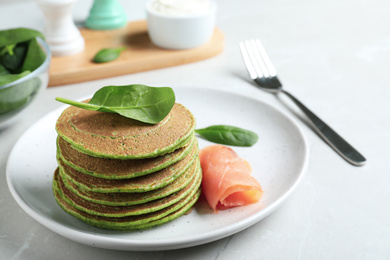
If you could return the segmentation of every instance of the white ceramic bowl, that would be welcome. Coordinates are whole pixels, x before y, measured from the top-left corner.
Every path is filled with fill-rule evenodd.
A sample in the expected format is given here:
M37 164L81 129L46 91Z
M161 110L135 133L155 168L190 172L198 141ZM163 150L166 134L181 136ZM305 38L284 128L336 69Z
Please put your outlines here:
M208 42L212 36L214 31L216 19L217 7L216 3L210 0L210 7L207 12L198 14L165 14L154 10L151 7L154 0L152 0L146 4L148 32L152 42L159 47L169 49L186 49L198 47Z

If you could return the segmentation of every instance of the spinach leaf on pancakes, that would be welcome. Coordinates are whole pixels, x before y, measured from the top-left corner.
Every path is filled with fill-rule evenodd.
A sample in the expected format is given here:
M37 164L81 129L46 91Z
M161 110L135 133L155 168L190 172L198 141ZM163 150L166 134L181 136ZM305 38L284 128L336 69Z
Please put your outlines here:
M58 96L55 100L81 108L95 111L117 113L123 116L146 123L155 124L163 120L170 112L175 102L175 95L173 91L170 87L153 87L138 84L117 86L106 86L98 90L94 95L91 100L87 103L69 100Z

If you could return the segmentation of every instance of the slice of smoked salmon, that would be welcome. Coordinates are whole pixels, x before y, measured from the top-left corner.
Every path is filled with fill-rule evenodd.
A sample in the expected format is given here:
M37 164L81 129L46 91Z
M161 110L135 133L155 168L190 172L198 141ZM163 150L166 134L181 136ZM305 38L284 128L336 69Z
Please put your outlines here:
M252 169L248 162L238 156L236 152L230 148L222 145L213 145L200 149L199 156L203 173L202 191L208 203L217 213L219 209L223 209L250 204L259 201L263 193L261 186L257 180L251 176Z

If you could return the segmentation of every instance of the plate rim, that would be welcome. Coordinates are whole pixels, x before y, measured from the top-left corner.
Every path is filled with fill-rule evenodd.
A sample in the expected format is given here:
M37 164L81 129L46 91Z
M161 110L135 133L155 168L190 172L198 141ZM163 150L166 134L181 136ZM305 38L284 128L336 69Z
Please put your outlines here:
M180 89L180 91L194 91L201 90L215 92L221 92L240 96L243 98L250 99L276 112L296 128L297 132L302 139L303 149L303 160L299 170L296 174L295 179L285 192L272 203L260 211L239 221L232 225L208 232L205 238L205 234L195 234L188 237L180 237L180 244L177 238L168 238L165 240L126 240L114 237L104 237L98 234L88 233L84 232L64 226L53 220L46 217L28 205L28 204L17 191L12 182L12 177L10 173L10 159L15 151L16 147L23 138L32 128L44 121L50 116L59 115L62 110L69 105L63 105L47 113L27 129L23 133L14 144L8 156L6 166L6 178L8 187L12 196L20 207L31 217L41 224L55 233L66 238L83 244L100 248L131 251L156 251L178 249L190 247L208 243L230 236L243 230L257 223L275 211L292 194L303 178L307 170L310 159L310 153L307 139L298 123L289 114L263 100L253 97L248 94L238 93L234 91L203 87L180 86L171 88L175 89Z

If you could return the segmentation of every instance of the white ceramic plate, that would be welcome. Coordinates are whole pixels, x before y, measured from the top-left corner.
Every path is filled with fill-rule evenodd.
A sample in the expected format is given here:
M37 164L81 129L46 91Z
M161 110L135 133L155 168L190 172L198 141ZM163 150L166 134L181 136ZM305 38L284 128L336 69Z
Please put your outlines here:
M57 204L52 194L52 176L56 167L55 150L56 133L53 126L64 107L49 113L24 133L15 145L9 157L6 174L10 191L17 202L30 216L51 230L67 238L88 245L104 248L135 251L144 250L162 250L183 248L202 244L226 237L242 230L258 222L275 210L292 192L300 180L308 162L308 152L306 142L299 128L290 118L274 108L258 100L232 93L208 89L190 88L175 88L177 101L191 110L197 119L197 128L218 124L223 124L237 126L254 131L259 135L259 142L251 148L233 148L237 153L251 163L254 177L258 179L265 191L263 198L259 203L224 211L214 214L203 200L199 201L191 213L165 225L141 232L129 232L104 230L92 227L65 213ZM199 139L199 146L203 147L212 143Z

